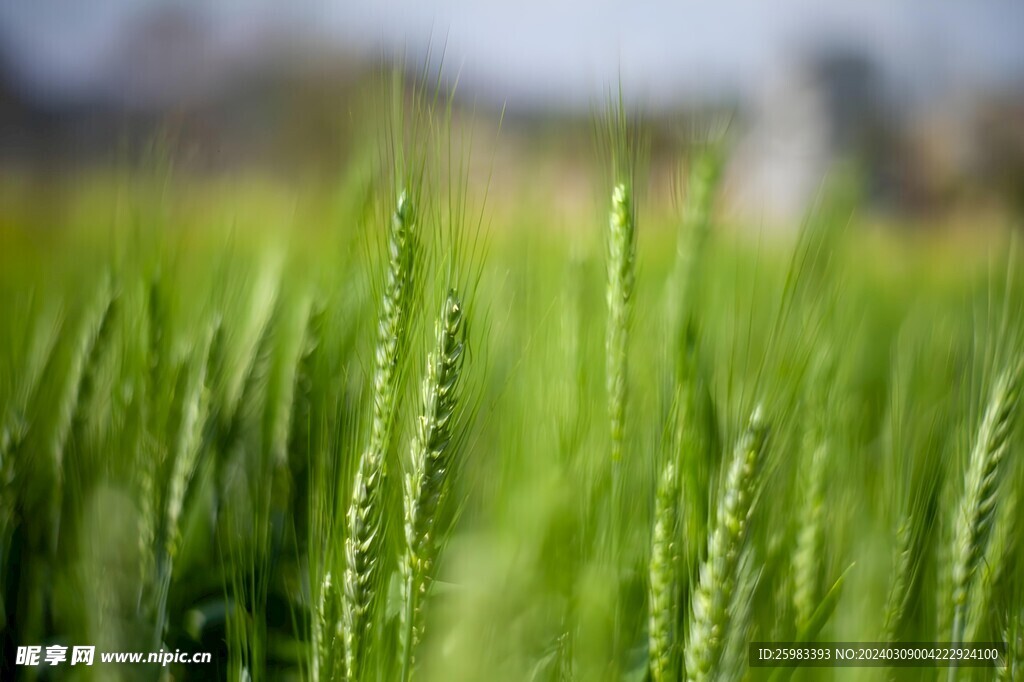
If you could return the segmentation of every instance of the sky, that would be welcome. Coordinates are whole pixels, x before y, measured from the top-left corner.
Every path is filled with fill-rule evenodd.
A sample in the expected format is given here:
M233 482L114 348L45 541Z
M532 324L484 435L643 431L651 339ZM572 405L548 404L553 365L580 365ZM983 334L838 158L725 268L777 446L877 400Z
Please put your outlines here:
M393 0L293 0L285 4L276 0L5 0L0 3L0 49L15 80L39 97L70 100L124 86L126 70L151 89L162 87L168 72L167 88L188 86L191 75L214 69L216 64L253 61L284 40L293 50L315 45L373 57L403 53L416 61L428 46L445 51L445 68L478 98L533 108L588 107L621 79L628 95L656 107L696 97L730 96L749 92L818 45L839 45L859 50L876 60L900 93L924 99L957 88L1024 87L1024 3L1013 0L967 2L951 0L861 0L857 2L827 2L820 0L726 0L712 3L653 0L521 0L517 2ZM118 63L125 54L117 50L144 14L170 8L197 18L205 38L202 50L185 50L160 63L159 79L146 71L150 66Z

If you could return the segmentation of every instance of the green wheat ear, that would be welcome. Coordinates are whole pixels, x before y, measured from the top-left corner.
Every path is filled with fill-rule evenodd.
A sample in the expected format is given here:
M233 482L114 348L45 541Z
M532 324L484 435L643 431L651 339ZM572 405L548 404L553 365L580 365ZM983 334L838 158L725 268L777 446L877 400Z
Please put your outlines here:
M734 451L716 514L715 526L709 540L707 556L700 568L697 587L692 597L689 637L685 651L687 679L697 681L714 679L721 665L723 653L732 627L732 612L738 584L741 580L741 561L746 545L748 526L758 487L759 471L767 440L767 428L759 406L750 418L749 425Z
M403 584L400 636L400 658L403 668L402 679L407 681L411 676L415 649L423 633L423 605L433 574L433 565L439 551L439 538L435 528L438 512L448 492L448 481L455 463L454 428L458 415L460 391L459 381L464 360L465 334L462 304L454 290L448 292L436 325L436 344L429 356L422 386L422 409L411 451L411 469L405 480L404 493L405 520L404 527L406 544L401 564Z
M613 190L608 237L608 270L607 297L608 317L606 343L606 375L613 462L621 459L623 444L626 403L629 315L632 301L635 275L635 219L631 190L626 183L618 183Z
M662 470L656 494L651 554L649 566L649 590L648 645L650 674L653 682L664 682L675 679L677 664L677 630L680 590L679 572L680 558L680 507L679 503L680 483L674 455L669 456Z
M387 241L388 261L375 350L372 401L372 418L370 440L358 463L347 515L347 534L344 545L345 563L342 606L342 634L344 641L346 680L360 679L368 628L371 624L371 607L381 575L380 558L383 554L383 483L386 456L392 442L399 389L399 364L402 353L407 346L411 296L416 255L415 216L411 201L404 192L400 196L390 224Z
M721 173L722 154L720 149L715 148L702 152L695 161L686 179L686 192L682 207L680 228L676 241L676 253L674 269L670 281L672 289L669 299L671 306L669 314L674 317L674 332L677 356L677 373L682 373L689 362L686 356L689 351L696 325L695 306L705 253L712 226L712 207Z
M912 523L909 514L904 514L897 527L893 552L893 563L892 576L886 600L884 623L885 642L896 642L900 625L908 608L911 592L910 587L915 575L915 546Z
M802 480L804 495L800 524L792 557L793 587L792 601L796 618L796 631L801 632L807 629L820 599L821 585L821 567L824 561L825 533L824 509L826 504L825 495L826 472L830 446L826 441L814 446L806 460Z
M952 551L952 587L953 621L950 641L959 643L963 639L969 607L968 598L975 576L988 546L991 528L999 502L999 485L1004 461L1009 450L1011 435L1019 406L1024 363L1019 363L1014 367L1003 372L998 379L992 392L970 456L964 492L956 513ZM956 673L951 667L951 676Z

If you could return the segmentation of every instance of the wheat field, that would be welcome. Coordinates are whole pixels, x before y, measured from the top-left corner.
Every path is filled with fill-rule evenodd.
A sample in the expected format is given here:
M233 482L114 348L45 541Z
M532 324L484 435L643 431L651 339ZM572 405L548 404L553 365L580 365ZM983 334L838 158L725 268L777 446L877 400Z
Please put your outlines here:
M879 232L861 211L855 183L831 183L800 227L778 235L720 220L722 147L702 144L679 161L677 202L645 192L642 136L612 107L593 175L594 206L565 217L549 199L488 201L470 178L464 150L451 153L451 116L422 102L392 110L389 126L331 187L295 196L247 183L193 184L164 167L76 180L54 209L8 182L0 224L0 625L2 679L456 680L1024 679L1024 546L1019 533L1024 475L1020 422L1024 356L1020 252L1010 234L995 229L970 240ZM748 666L749 642L932 642L1007 642L1002 668L760 668ZM109 651L210 651L212 664L27 668L13 661L20 646L84 643Z

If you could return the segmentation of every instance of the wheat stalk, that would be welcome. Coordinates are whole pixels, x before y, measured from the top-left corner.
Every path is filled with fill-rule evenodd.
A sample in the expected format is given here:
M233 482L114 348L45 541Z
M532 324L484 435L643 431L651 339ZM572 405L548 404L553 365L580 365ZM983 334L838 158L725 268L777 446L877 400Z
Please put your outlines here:
M709 539L707 555L699 570L698 585L691 599L691 617L685 655L687 679L696 681L708 679L715 676L730 629L730 611L739 578L740 561L745 545L749 522L758 486L758 473L766 443L767 431L760 407L752 415L747 429L735 448L717 510L715 527Z
M387 240L388 262L376 343L372 396L372 418L370 440L358 463L347 515L347 536L345 540L345 567L343 582L342 620L347 680L359 680L374 588L379 581L379 560L382 555L382 480L385 474L385 459L392 441L399 388L399 361L407 345L409 312L416 250L414 209L408 195L401 193L391 221Z
M422 409L411 451L412 467L405 480L404 495L405 520L404 527L406 544L402 560L403 586L400 632L400 657L403 667L402 679L407 681L411 677L415 648L421 638L423 629L422 606L431 579L438 546L435 528L438 512L447 493L448 480L454 465L453 436L459 398L459 381L464 358L465 336L462 305L454 291L449 290L436 325L436 345L429 357L422 387Z

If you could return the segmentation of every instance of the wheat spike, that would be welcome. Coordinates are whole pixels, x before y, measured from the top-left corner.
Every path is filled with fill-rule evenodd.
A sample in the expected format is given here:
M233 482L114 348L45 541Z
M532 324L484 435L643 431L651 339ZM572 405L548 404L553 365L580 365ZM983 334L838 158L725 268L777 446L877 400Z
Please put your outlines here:
M182 398L181 413L174 440L165 519L165 552L170 558L175 555L180 538L179 523L187 490L196 468L208 407L204 394L209 363L209 352L214 332L211 327L189 368Z
M760 407L753 412L747 430L736 446L717 510L715 526L709 541L707 555L699 571L698 585L692 597L689 636L685 653L687 679L697 681L715 678L730 629L730 612L739 578L740 561L745 545L748 525L758 486L758 473L766 443L767 432Z
M625 184L621 183L616 185L613 192L608 235L608 270L607 299L608 317L606 343L606 375L613 462L621 459L623 444L626 403L628 326L634 282L636 240L635 235L635 219L630 188Z
M422 409L412 447L412 467L405 480L404 495L405 518L404 525L406 545L401 565L403 574L403 603L400 645L403 674L402 679L409 679L414 661L414 651L423 633L422 602L428 588L438 547L435 527L438 511L447 493L447 484L454 462L453 435L459 400L459 381L464 358L465 336L462 305L454 291L449 291L436 326L436 346L428 358L427 369L422 386Z
M986 550L993 520L999 501L999 483L1003 462L1009 449L1009 440L1020 399L1022 365L1019 364L999 377L993 390L970 456L964 492L957 510L954 532L952 577L953 623L951 635L951 642L959 642L963 639L969 605L968 598L977 570Z
M408 321L415 257L414 213L411 201L404 192L400 197L391 221L387 239L388 263L377 335L373 380L371 433L369 442L358 463L347 515L347 536L345 542L345 570L343 578L342 633L344 641L346 676L348 680L359 680L374 588L379 579L382 538L382 481L384 477L385 459L392 440L398 394L399 363L408 337Z
M821 444L813 449L804 479L805 498L804 506L792 561L793 581L793 604L796 616L796 632L802 632L809 624L820 597L820 564L823 554L825 529L823 521L825 469L828 453L828 444Z
M909 517L905 514L897 528L891 583L886 602L884 626L886 641L893 642L897 640L900 625L907 609L910 596L910 586L913 580L915 566L913 530Z
M665 463L659 481L655 502L654 523L649 571L649 663L652 682L661 682L675 679L676 661L676 633L678 618L680 550L679 543L680 522L679 517L679 477L674 457L669 457Z

